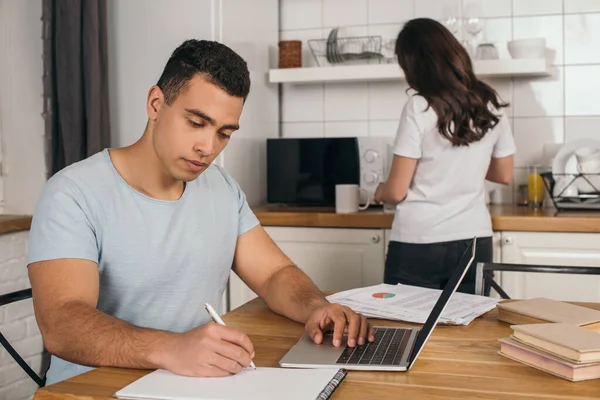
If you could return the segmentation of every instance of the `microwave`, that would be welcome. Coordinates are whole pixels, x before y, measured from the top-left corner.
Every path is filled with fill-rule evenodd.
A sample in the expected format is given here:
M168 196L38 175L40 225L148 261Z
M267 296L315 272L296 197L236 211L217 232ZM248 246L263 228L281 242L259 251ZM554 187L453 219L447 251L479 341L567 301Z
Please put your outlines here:
M267 202L298 206L335 206L335 185L340 184L357 184L366 191L370 202L379 183L387 177L392 151L392 139L388 137L336 137L332 138L268 138L266 147L267 169Z

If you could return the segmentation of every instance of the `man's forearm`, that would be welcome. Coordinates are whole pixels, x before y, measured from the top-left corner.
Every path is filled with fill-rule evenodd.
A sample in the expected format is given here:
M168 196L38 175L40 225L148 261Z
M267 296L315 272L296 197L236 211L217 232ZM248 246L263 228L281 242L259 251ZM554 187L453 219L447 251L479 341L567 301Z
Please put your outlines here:
M285 316L297 322L306 323L313 310L328 303L326 299L306 274L294 265L291 265L280 268L275 274L272 275L267 284L266 294L264 298L267 304L272 311Z
M162 368L162 357L165 352L165 347L174 334L166 332L136 327L124 321L101 312L83 302L70 302L52 311L52 315L45 317L47 328L42 330L45 344L49 352L68 361L87 366L108 366L130 368Z

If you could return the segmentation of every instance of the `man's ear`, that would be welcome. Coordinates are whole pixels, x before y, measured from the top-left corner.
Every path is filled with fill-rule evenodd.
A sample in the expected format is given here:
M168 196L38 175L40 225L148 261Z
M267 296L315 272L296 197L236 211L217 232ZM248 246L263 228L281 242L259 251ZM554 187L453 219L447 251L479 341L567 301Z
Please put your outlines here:
M148 93L147 102L147 112L149 120L156 120L159 112L161 108L165 105L164 97L164 93L162 91L158 86L154 85L150 89Z

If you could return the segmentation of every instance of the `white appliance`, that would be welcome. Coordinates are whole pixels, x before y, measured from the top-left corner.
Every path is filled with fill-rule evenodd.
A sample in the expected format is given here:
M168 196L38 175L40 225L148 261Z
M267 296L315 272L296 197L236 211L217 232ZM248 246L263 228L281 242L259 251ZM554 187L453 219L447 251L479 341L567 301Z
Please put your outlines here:
M391 151L392 138L388 137L358 137L360 169L361 174L360 179L360 186L368 192L369 200L372 204L374 194L379 183L386 180L390 170L393 155Z

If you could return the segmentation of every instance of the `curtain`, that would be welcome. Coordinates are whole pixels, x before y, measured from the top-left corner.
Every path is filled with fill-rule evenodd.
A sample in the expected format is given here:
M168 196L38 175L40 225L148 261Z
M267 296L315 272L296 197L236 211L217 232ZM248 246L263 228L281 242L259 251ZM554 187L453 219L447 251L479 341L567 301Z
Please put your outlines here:
M44 51L43 58L44 70L43 74L44 86L44 110L46 141L46 158L48 178L65 167L110 146L110 124L108 96L107 0L43 0L43 31Z

